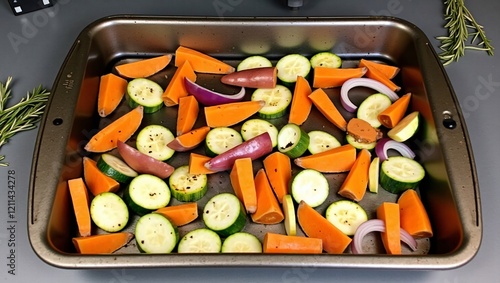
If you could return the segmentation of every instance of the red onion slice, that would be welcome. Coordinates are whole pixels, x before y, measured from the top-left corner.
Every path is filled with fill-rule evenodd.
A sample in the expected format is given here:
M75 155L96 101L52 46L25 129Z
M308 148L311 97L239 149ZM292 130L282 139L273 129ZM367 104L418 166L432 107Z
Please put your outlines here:
M185 78L185 84L186 90L196 98L198 102L206 106L211 106L224 104L233 102L237 102L243 100L245 93L245 89L243 86L237 94L232 95L222 94L208 89L199 85L187 78Z
M397 151L403 156L409 158L414 159L416 155L415 154L406 144L399 142L396 141L389 138L383 138L377 142L375 149L376 155L379 157L381 162L387 159L388 157L388 150L392 149Z
M348 80L342 85L341 90L341 103L344 108L349 112L355 112L358 106L352 103L348 96L348 92L355 87L367 87L375 90L380 93L387 95L391 100L392 102L396 101L399 97L396 93L389 88L383 84L375 80L367 78L353 78Z
M351 244L351 250L353 254L362 254L362 241L364 237L368 234L372 232L385 232L385 224L383 220L377 219L371 219L359 225L356 231ZM417 242L407 231L400 227L400 232L401 240L409 246L412 251L415 251L417 248Z

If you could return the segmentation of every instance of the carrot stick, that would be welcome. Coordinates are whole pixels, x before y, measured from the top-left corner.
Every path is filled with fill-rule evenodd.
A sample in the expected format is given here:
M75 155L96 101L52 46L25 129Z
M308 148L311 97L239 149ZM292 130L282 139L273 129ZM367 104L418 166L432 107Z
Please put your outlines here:
M103 173L98 168L95 161L87 157L83 157L84 179L89 191L95 196L103 192L116 192L120 189L120 185L117 181Z
M190 62L195 72L203 73L222 74L228 74L234 72L235 68L213 57L203 53L184 46L179 46L175 53L175 66L180 66L186 61Z
M301 76L299 76L295 85L293 96L291 104L288 123L292 123L298 125L302 125L307 119L310 113L312 106L312 101L308 97L312 91L308 81Z
M323 248L327 253L334 254L339 254L343 253L351 241L351 238L346 235L337 228L318 212L313 208L303 201L300 201L297 211L297 217L299 224L304 232L309 237L322 239Z
M128 82L124 79L111 73L101 76L99 85L98 100L98 112L101 117L105 117L112 113L117 107L120 103L126 91L127 86Z
M93 136L85 146L85 150L92 152L105 152L117 147L118 140L125 142L134 134L141 124L143 116L143 106L138 106L111 123Z
M205 138L210 130L210 127L206 126L202 126L202 127L194 129L181 135L177 137L166 145L176 151L182 151L180 152L187 151L193 149L203 142Z
M263 252L266 253L271 253L294 254L321 254L323 249L323 239L298 236L291 236L279 234L269 232L264 235Z
M429 218L426 210L420 198L415 190L410 189L402 193L397 202L399 204L400 212L400 217L401 227L405 230L411 235L416 238L427 238L433 236L433 232Z
M89 197L87 188L82 178L77 178L68 180L68 185L75 215L79 233L80 236L85 237L91 235L91 220L89 208Z
M388 128L392 128L404 117L410 102L411 93L407 93L398 99L392 104L378 115L378 119L382 125Z
M190 131L193 127L197 119L199 111L199 106L198 102L194 96L190 95L183 97L179 98L179 104L177 117L176 130L176 135L179 136Z
M366 77L376 80L385 85L389 88L394 91L399 91L401 88L397 85L375 66L371 64L367 64L366 67L367 68Z
M148 77L158 72L166 67L170 62L172 58L172 54L168 54L146 59L137 61L116 66L115 68L120 75L129 78L139 78Z
M383 75L389 79L392 79L399 73L400 69L398 67L381 63L376 62L371 60L361 59L359 65L359 67L366 67L370 66L380 71Z
M199 154L191 152L190 154L189 163L189 173L192 174L212 174L217 172L210 170L205 167L205 163L209 161L212 158L210 157Z
M343 83L349 79L354 78L359 78L363 76L367 72L367 68L363 67L357 68L339 68L319 67L319 66L314 68L313 85L314 88L327 88L340 87Z
M244 101L240 102L234 102L220 105L205 107L204 109L206 122L209 127L226 127L234 125L250 117L259 111L263 107L265 106L265 101Z
M178 205L164 207L159 209L153 212L162 215L166 217L170 220L177 226L182 226L192 222L197 219L198 215L198 207L196 202L192 202L188 203L185 203Z
M290 158L286 155L278 151L269 154L263 161L264 168L268 177L271 186L276 196L279 203L282 203L283 197L289 193L289 185L291 178L292 173L291 162Z
M356 159L356 148L349 144L347 144L318 153L306 156L304 156L294 159L294 163L298 166L305 169L314 169L321 172L326 173L337 173L349 171L353 165Z
M72 241L78 253L83 254L110 254L121 248L126 245L134 238L134 234L127 232L119 232L117 233L103 234L90 236L86 237L76 237L72 239Z
M166 106L173 106L178 104L181 97L188 96L188 92L185 85L184 81L186 77L192 81L195 81L197 76L192 67L189 61L187 61L179 66L175 72L162 95L162 98Z
M232 169L230 173L230 180L236 196L240 199L248 213L254 213L257 208L257 198L254 178L253 173L253 167L251 158L242 158L235 160Z
M336 126L343 131L346 131L347 122L330 99L326 93L323 89L319 88L312 92L309 96L316 108L331 122Z
M254 180L257 200L257 208L255 212L251 216L253 222L263 224L277 224L284 220L284 216L280 206L275 196L269 183L268 178L264 169L260 169L257 173Z
M338 192L339 195L357 202L361 201L361 200L365 194L368 184L369 168L371 161L371 156L370 152L366 149L362 149L359 153L352 167Z
M388 254L401 254L400 223L400 212L399 205L395 203L383 202L377 209L377 218L383 220L385 224L386 232L381 233L382 239L383 244Z

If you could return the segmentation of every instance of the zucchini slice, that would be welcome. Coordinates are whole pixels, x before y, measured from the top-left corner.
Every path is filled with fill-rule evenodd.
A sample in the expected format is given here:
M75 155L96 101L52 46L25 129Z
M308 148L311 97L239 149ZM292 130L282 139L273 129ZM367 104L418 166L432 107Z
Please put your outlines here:
M292 92L286 87L282 85L277 85L273 88L260 88L255 90L252 95L251 98L252 101L265 101L265 106L258 111L258 115L262 118L267 119L273 119L281 117L285 115L288 107L292 100Z
M172 196L176 199L182 202L192 202L197 201L203 197L206 193L208 189L207 182L208 184L207 174L189 174L189 165L184 165L176 168L169 178L169 185L171 192Z
M342 64L342 61L340 57L334 53L325 51L326 52L321 52L316 54L311 57L310 62L312 68L314 68L318 66L322 67L335 68L340 68Z
M278 138L277 145L279 151L287 155L291 158L295 158L299 157L304 154L307 150L309 145L310 139L308 134L300 127L298 125L289 123L282 127L278 134Z
M297 222L294 204L293 199L291 195L287 194L287 195L283 196L282 204L284 216L285 216L285 220L284 222L286 234L290 236L296 236L297 232Z
M127 86L127 96L129 104L132 108L142 105L145 113L153 113L157 111L162 108L164 104L162 98L163 90L161 86L157 83L149 79L143 78L136 78L129 82Z
M90 207L90 213L92 221L96 224L96 226L107 232L117 232L123 229L127 225L129 218L129 212L126 204L119 196L114 193L110 192L99 193L91 202Z
M178 246L178 253L218 253L221 251L222 241L219 235L215 232L209 229L205 228L200 228L188 232L185 236L180 239Z
M326 219L345 234L349 236L354 235L359 225L368 220L367 212L358 204L352 201L346 200L340 200L330 204L326 211L325 216Z
M205 139L205 148L207 156L213 157L220 154L225 152L234 147L242 143L243 139L239 132L232 128L226 127L217 127L210 130L207 135Z
M326 132L319 130L313 130L308 133L310 140L309 144L308 149L311 154L315 154L318 153L334 148L341 146L341 143L332 135Z
M242 125L240 130L242 138L246 141L259 135L265 132L269 133L272 143L273 148L277 146L277 142L278 130L276 126L269 122L265 120L261 119L252 119L245 121Z
M357 112L357 118L367 121L372 127L377 128L381 126L381 122L377 118L380 113L392 104L392 102L388 96L384 94L380 93L376 93L367 97L359 106Z
M105 153L102 154L97 162L98 169L106 175L112 178L121 183L127 183L139 174L127 165L124 161L117 157L110 154Z
M414 111L406 116L400 121L398 123L395 127L390 130L387 134L390 138L399 142L403 142L411 138L417 131L419 127L419 116L420 116L418 111Z
M292 195L296 203L300 203L302 200L312 207L316 207L320 205L325 202L329 194L329 186L328 182L326 178L321 172L311 169L306 169L301 171L293 178L291 188Z
M301 76L305 78L309 75L311 69L311 65L309 60L304 56L300 54L290 54L283 57L277 62L276 67L278 71L277 77L284 83L290 85L295 83L297 79L297 76Z
M143 174L136 177L131 181L124 194L124 199L132 211L139 215L144 215L160 208L167 206L171 198L171 193L167 184L161 179L153 175Z
M258 238L252 234L244 232L238 232L231 235L224 240L221 251L224 253L261 253L263 249L262 244Z
M159 125L150 125L145 127L141 130L137 136L136 142L136 146L139 151L156 159L162 161L164 161L172 157L175 151L167 146L168 143L175 139L175 137L169 129L163 126Z
M248 57L243 60L239 63L237 67L237 71L241 71L243 70L257 68L268 67L272 67L272 63L270 60L263 56L259 55L254 55L249 57Z
M392 193L398 194L408 189L415 189L423 178L425 177L425 170L418 162L410 158L399 156L394 156L382 161L379 181L382 188Z
M346 134L346 141L357 149L365 149L370 150L374 149L377 143L378 142L366 143L360 142L356 140L356 138L349 134Z
M206 226L217 233L222 237L226 237L242 230L246 223L246 215L245 210L239 199L235 195L228 193L222 193L214 196L208 201L203 210L203 220Z
M374 157L370 164L369 169L369 176L368 187L370 192L374 193L378 193L380 170L380 158L378 157Z
M178 228L164 216L156 213L149 213L139 218L136 224L135 233L135 237L138 248L142 253L169 253L173 251L179 239Z

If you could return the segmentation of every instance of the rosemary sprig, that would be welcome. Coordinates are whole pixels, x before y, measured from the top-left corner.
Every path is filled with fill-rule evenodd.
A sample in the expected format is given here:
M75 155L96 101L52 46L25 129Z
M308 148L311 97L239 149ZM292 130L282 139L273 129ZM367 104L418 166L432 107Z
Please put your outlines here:
M7 102L11 96L11 92L10 85L13 77L9 77L4 85L0 81L0 149L12 137L17 133L29 130L36 128L36 124L40 119L44 111L46 102L50 93L41 86L36 87L16 104L7 108ZM0 155L0 166L8 166L8 163L4 162L5 158L5 155Z
M444 27L448 30L448 36L437 37L441 42L440 49L444 52L440 52L439 56L443 63L443 65L448 65L454 61L458 61L460 57L464 56L466 49L475 50L486 51L488 55L493 56L494 47L492 46L490 41L486 36L483 26L479 25L466 6L464 0L447 0L444 2L445 6L445 21L447 22Z

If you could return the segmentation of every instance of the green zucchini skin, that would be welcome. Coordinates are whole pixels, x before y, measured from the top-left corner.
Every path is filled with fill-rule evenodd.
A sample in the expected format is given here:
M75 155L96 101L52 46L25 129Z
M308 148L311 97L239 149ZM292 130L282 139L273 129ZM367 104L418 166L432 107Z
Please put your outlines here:
M222 193L214 196L208 201L203 210L203 221L206 227L214 231L222 237L227 237L242 230L246 224L246 213L242 204L234 194L228 193ZM226 217L219 217L222 215Z
M174 250L179 240L179 234L177 226L173 224L170 220L161 214L149 213L140 217L136 224L135 230L135 234L138 250L142 253L147 253L151 254L156 253L169 253ZM158 244L158 241L162 241L163 242Z
M293 124L287 124L281 128L278 134L278 150L283 153L287 155L291 158L297 158L303 155L308 149L310 141L310 137L302 128L297 125ZM292 138L298 140L292 140Z
M185 165L179 167L175 169L173 173L169 178L169 185L171 192L172 196L176 199L182 202L192 202L200 200L204 196L208 190L208 182L207 175L203 174L189 174L189 165Z
M409 189L416 189L422 180L425 176L425 171L421 165L416 161L412 159L406 157L400 156L395 156L387 159L382 162L380 172L380 177L379 181L382 188L391 193L398 194L403 192ZM413 168L413 172L410 172L409 176L401 177L391 170L391 166L396 163L404 163Z
M136 214L141 216L163 207L167 206L171 198L171 191L165 181L153 175L146 174L142 174L133 179L124 191L124 199L129 208ZM133 193L132 190L136 190Z

